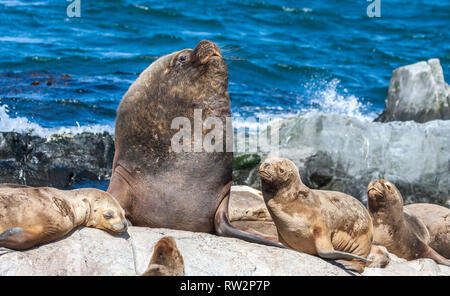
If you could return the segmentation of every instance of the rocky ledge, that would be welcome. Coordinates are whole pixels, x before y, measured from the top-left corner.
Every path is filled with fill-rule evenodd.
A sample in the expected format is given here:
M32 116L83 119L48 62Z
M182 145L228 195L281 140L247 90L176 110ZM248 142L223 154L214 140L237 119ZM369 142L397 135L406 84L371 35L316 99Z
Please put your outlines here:
M136 275L145 271L153 251L153 247L162 236L169 235L174 237L184 259L186 275L193 276L250 275L324 275L345 276L354 274L330 262L299 252L254 244L237 239L221 237L209 234L163 229L154 229L138 227L130 227L127 234L119 236L112 236L102 231L90 228L78 228L63 239L22 252L12 251L0 251L0 276L9 275L128 275ZM401 259L394 258L386 269L366 268L364 275L450 275L450 268L435 264L431 259L422 259L408 262Z
M356 197L362 201L366 199L366 188L371 180L384 178L396 184L406 203L417 202L429 202L450 206L450 121L435 120L422 124L411 121L382 123L362 121L351 117L335 114L308 113L304 115L277 123L274 128L279 129L280 146L277 152L274 148L269 154L236 155L234 178L237 182L259 189L258 160L270 156L277 156L289 158L297 165L303 181L309 188L341 191Z

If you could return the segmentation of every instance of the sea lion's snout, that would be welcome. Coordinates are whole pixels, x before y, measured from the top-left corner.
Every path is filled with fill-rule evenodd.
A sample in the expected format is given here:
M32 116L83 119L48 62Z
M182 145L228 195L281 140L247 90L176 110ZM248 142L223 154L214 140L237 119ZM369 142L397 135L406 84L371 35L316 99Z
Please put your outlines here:
M270 172L270 163L266 162L263 162L260 166L259 173L260 178L265 181L268 182L269 182L272 180L272 176Z
M200 42L199 43L194 50L193 54L195 58L199 61L200 64L205 64L213 57L217 57L222 58L219 47L214 43L208 40L204 40Z
M121 233L127 231L128 225L128 224L126 220L124 220L112 225L111 229L115 232L117 233Z

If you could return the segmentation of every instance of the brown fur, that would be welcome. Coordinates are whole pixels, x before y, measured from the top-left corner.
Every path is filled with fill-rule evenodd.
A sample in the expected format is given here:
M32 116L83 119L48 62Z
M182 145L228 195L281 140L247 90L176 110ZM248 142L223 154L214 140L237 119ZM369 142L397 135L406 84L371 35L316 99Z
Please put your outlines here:
M233 155L225 137L233 137L232 127L227 125L227 118L231 118L230 103L227 89L228 79L227 65L222 58L218 47L212 42L205 40L199 43L194 50L185 49L160 58L148 67L131 86L122 99L117 111L115 131L115 152L112 176L108 190L120 203L125 210L127 217L133 225L160 228L167 228L219 234L272 245L279 245L235 228L229 222L227 210L232 180L232 169ZM212 116L221 120L224 138L215 140L217 144L222 140L223 151L207 152L203 149L199 152L195 151L194 115L196 109L202 110L202 121ZM172 121L178 117L187 118L191 124L191 136L188 140L192 150L179 152L172 151L172 138L180 130L171 128ZM203 141L210 130L200 127Z
M117 110L115 133L115 141L116 149L113 166L113 172L108 191L116 197L125 210L127 218L136 226L159 227L205 232L214 232L214 217L216 210L224 196L220 196L221 191L232 179L232 152L172 152L171 139L178 130L171 128L172 120L178 117L187 117L191 122L192 135L194 127L194 109L202 109L203 120L210 116L215 116L221 119L225 128L225 118L231 115L227 86L228 78L227 67L220 54L218 47L210 41L202 41L194 50L186 49L160 58L148 67L132 85L124 96ZM203 136L207 132L203 128ZM182 55L186 60L181 61Z
M388 251L400 257L408 260L412 260L420 258L430 258L441 264L449 265L450 261L444 258L427 245L430 241L430 235L424 223L415 215L403 207L403 197L394 184L386 180L371 181L367 188L368 202L368 208L373 219L374 231L374 242L378 244L386 247Z
M429 246L435 250L440 254L446 258L450 260L450 209L439 205L422 203L414 204L406 205L405 208L411 213L419 217L426 226L428 230L430 235L430 239Z
M97 228L113 233L119 233L127 230L124 212L117 201L109 193L96 189L80 189L65 191L52 188L37 188L5 185L0 187L0 247L19 250L25 249L55 240L69 233L72 229L81 225Z
M344 252L348 255L361 258L354 260L347 258L341 262L351 269L362 272L366 264L360 260L368 257L371 249L372 237L372 225L370 215L361 203L356 199L343 193L331 191L315 190L310 189L302 183L297 168L294 163L287 159L279 158L271 158L264 161L260 168L260 173L263 195L269 211L277 228L280 242L294 249L313 255L318 255L324 257L328 252L335 259L345 255L335 251Z
M164 237L158 241L156 245L151 259L147 269L141 276L185 276L184 261L181 253L177 247L176 243L173 237L167 236L169 237Z

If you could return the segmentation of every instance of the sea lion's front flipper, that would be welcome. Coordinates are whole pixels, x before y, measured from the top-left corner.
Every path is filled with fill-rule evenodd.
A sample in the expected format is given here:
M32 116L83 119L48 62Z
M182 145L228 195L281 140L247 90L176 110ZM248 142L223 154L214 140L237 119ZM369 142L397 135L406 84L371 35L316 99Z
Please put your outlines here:
M424 250L420 256L420 258L428 258L433 259L436 263L441 264L446 266L450 266L450 260L444 257L438 253L433 249L427 245L425 243L424 245Z
M335 251L330 238L326 233L322 232L321 227L314 227L313 232L315 245L318 256L327 259L337 260L339 259L352 260L356 259L367 263L371 263L372 261L368 259L351 253L336 250Z
M242 230L236 228L230 223L228 215L228 207L230 195L230 190L232 182L229 182L224 188L221 193L224 197L221 202L216 212L214 220L214 225L216 233L221 236L232 237L241 239L249 242L282 248L287 248L279 243L274 242L262 237L256 235L256 230L252 233L246 232Z
M37 237L35 234L20 227L16 227L8 229L0 234L0 247L17 250L22 250L30 248L34 246L38 242Z

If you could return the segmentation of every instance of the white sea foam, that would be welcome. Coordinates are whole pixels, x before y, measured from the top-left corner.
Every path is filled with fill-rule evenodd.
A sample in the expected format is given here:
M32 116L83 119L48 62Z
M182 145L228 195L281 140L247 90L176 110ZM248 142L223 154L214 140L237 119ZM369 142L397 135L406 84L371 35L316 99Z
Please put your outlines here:
M114 132L114 128L112 126L95 124L96 125L81 125L76 121L74 122L74 126L63 127L53 128L45 128L36 123L31 122L27 118L23 117L15 117L13 118L9 116L9 111L7 105L0 105L0 131L5 132L32 133L30 134L46 138L52 135L57 134L79 134L84 132L99 133L107 132L111 134L115 133Z
M279 121L295 117L307 113L312 112L335 113L357 118L363 121L372 121L378 115L374 112L367 112L370 107L370 103L363 103L362 100L353 95L349 94L346 89L340 90L339 86L340 82L337 78L328 82L324 81L317 81L306 84L306 95L310 98L311 107L304 108L292 106L287 111L280 107L274 107L262 109L258 107L254 107L250 111L254 114L252 118L239 116L239 114L233 115L233 127L241 130L248 129L250 133L265 129L268 125L272 125Z
M336 113L358 118L359 119L365 121L372 121L377 115L373 112L367 112L368 108L370 105L362 103L360 99L353 95L347 93L346 88L340 94L339 87L340 82L338 79L334 79L327 83L319 83L319 85L313 83L309 89L310 94L313 99L311 101L312 105L311 111L320 111L326 113Z

